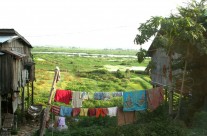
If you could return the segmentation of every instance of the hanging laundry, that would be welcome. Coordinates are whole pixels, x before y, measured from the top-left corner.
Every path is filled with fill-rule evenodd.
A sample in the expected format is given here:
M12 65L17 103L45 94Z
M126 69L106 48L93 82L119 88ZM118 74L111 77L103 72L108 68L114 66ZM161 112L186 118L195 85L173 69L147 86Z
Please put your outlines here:
M137 119L136 116L135 111L123 112L123 107L122 109L121 107L117 109L117 122L118 126L122 126L123 125L135 123Z
M108 110L108 116L112 117L113 116L117 116L117 107L109 107Z
M88 111L88 115L91 116L96 116L96 108L89 108Z
M81 92L80 97L83 101L85 100L89 100L89 92Z
M80 98L80 94L82 94L78 91L73 91L72 102L72 106L73 108L77 108L82 107L82 99Z
M80 116L88 116L88 108L81 108L80 111Z
M50 112L54 113L55 115L59 115L60 111L60 107L58 106L53 105L50 110Z
M78 116L80 113L80 108L73 108L72 113L73 116Z
M68 107L62 106L60 108L60 116L71 116L72 108Z
M144 90L139 90L141 91L137 91L125 92L123 94L123 103L124 101L123 106L124 106L123 111L138 111L145 110L147 108L146 97L146 91Z
M108 100L112 97L111 96L109 92L103 92L103 100Z
M108 109L106 108L96 108L96 117L103 116L101 117L105 117L108 113Z
M58 127L64 127L66 125L65 122L65 117L59 117L58 120Z
M54 99L55 102L62 102L66 104L70 104L69 103L72 98L72 91L68 90L63 90L57 89L56 92Z
M164 100L164 96L163 87L156 87L158 88L154 88L146 91L147 94L148 108L151 112L152 111L156 109Z
M103 92L95 92L94 95L94 99L97 100L103 100L104 99Z
M112 96L115 97L122 97L123 96L123 92L112 92Z

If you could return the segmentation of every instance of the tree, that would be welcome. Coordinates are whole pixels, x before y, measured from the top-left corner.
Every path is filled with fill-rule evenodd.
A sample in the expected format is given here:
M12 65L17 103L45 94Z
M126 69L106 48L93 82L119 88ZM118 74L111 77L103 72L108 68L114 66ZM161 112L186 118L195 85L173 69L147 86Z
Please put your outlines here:
M181 55L178 59L174 60L171 58L172 67L170 68L177 69L182 69L183 73L181 77L182 81L180 88L180 99L177 117L179 117L180 113L181 103L184 85L186 77L190 77L194 79L195 85L191 87L192 91L195 87L198 87L199 80L196 80L201 78L201 75L207 75L207 74L204 70L200 71L196 70L195 66L199 65L200 66L205 66L207 69L207 64L204 65L201 63L207 61L207 35L206 31L207 25L207 13L205 5L205 0L201 0L200 2L195 2L197 1L193 0L184 7L178 7L178 14L171 14L168 18L160 17L153 17L148 20L144 23L143 22L137 30L141 33L136 35L134 42L139 45L141 45L148 41L152 36L156 36L156 37L153 43L156 47L160 48L160 47L164 48L168 56L171 57L173 53L177 53ZM207 103L207 91L206 82L201 82L203 83L199 85L204 85L206 90L200 90L194 91L195 96L199 97L202 95L196 95L199 91L205 98ZM198 61L200 58L203 61L200 61ZM142 60L140 57L138 60Z

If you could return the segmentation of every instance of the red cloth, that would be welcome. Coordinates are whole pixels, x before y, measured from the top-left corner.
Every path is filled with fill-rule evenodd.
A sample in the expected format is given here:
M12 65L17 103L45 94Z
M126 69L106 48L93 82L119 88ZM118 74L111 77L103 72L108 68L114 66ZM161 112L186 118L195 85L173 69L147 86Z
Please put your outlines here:
M60 107L58 106L53 105L50 110L50 112L54 113L55 115L59 115L60 111Z
M78 116L80 112L80 108L73 108L72 113L73 116Z
M164 96L163 89L162 87L156 87L158 88L154 88L146 91L147 92L147 96L148 106L149 110L152 111L156 109L164 100Z
M96 116L96 109L94 108L89 108L88 111L88 115L91 116Z
M96 108L96 117L103 116L101 117L105 117L108 113L108 109L106 108Z
M72 98L72 91L68 90L63 90L57 89L56 92L54 99L55 102L62 102L66 104L70 104L69 103Z

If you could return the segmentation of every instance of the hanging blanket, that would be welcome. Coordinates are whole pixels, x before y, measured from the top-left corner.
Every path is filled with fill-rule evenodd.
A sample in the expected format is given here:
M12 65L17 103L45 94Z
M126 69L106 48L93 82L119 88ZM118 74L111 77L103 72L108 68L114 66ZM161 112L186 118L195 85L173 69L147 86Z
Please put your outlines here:
M156 109L164 100L163 88L161 87L156 87L158 88L154 88L146 91L147 93L148 108L151 112L152 111Z
M69 103L72 98L72 91L68 90L63 90L57 89L56 92L54 99L55 102L61 102L66 104L70 104Z
M124 92L123 95L123 102L124 102L123 104L124 108L123 106L123 111L138 111L145 110L147 108L146 97L146 91L144 90L141 90L139 91Z

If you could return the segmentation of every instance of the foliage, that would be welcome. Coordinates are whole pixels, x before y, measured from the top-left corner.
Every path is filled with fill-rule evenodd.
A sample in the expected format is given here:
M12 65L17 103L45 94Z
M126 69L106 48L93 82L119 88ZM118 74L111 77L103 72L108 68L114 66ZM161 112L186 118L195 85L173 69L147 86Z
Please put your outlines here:
M172 14L167 18L156 16L157 17L152 17L144 23L142 23L138 29L140 33L136 35L134 42L137 44L141 45L148 41L152 36L156 36L151 46L151 49L164 48L164 49L171 59L170 62L172 65L173 70L183 70L185 74L177 76L183 81L180 85L179 89L182 95L184 88L184 84L191 90L194 98L193 99L194 108L198 109L202 107L205 107L204 102L205 97L207 97L207 82L202 79L207 75L206 69L207 65L206 62L207 58L207 34L206 30L207 26L207 21L206 23L207 15L206 17L207 10L205 6L205 0L201 0L200 2L193 0L185 6L178 8L178 13ZM184 82L188 79L193 79L194 83L189 85ZM172 56L175 52L181 56L173 60ZM180 104L182 99L180 99ZM179 109L180 112L180 106Z

